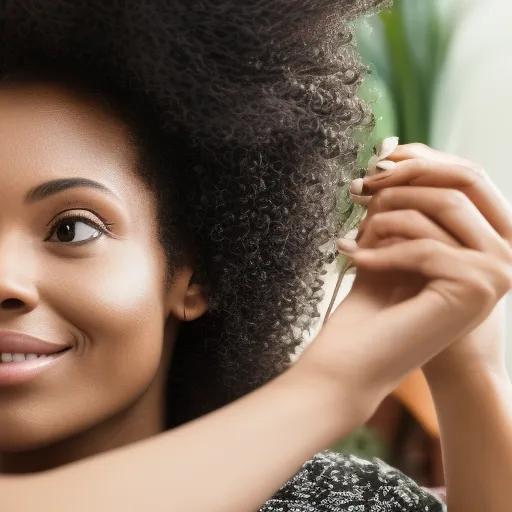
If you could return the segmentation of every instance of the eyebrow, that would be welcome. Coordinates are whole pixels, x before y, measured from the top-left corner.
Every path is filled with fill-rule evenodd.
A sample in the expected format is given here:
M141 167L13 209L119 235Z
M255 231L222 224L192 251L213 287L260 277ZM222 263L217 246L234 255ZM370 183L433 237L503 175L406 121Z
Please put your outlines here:
M96 181L85 178L62 178L43 183L29 190L25 198L25 203L30 204L42 200L59 193L74 188L91 188L105 192L119 200L118 196L114 192L104 185Z

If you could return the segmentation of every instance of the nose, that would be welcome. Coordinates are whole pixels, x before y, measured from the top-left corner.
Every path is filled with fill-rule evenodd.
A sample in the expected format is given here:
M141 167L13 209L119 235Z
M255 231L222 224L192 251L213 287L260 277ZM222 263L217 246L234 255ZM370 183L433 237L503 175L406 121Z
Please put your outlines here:
M0 237L0 317L7 312L12 312L25 313L34 309L39 301L39 297L36 285L33 278L33 265L30 248L26 242L24 242L19 234L11 234L13 235Z

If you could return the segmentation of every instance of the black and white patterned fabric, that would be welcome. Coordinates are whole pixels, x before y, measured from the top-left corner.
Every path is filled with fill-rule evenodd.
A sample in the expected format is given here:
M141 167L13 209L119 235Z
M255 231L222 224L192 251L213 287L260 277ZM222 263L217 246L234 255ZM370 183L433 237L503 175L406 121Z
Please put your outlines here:
M304 464L298 474L283 486L277 494L263 506L260 512L447 512L446 507L438 499L402 473L377 459L369 461L332 452L323 452Z

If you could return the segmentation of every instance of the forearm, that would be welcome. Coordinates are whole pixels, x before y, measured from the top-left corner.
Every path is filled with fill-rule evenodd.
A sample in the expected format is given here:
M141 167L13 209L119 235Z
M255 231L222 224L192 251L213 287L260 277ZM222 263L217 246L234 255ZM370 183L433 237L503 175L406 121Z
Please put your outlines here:
M189 424L152 439L54 471L42 476L21 479L11 478L3 482L2 510L6 512L22 512L42 511L63 512L72 509L78 512L97 510L150 511L254 512L297 472L305 461L357 426L351 411L341 411L339 398L330 390L317 388L317 382L311 382L291 370L274 381L235 403ZM52 496L46 510L40 495Z
M443 377L429 380L439 419L447 490L448 508L449 512L510 512L512 507L512 390L510 382L505 373L494 375L484 370L471 373L471 369L466 369L466 374L457 374L455 370Z

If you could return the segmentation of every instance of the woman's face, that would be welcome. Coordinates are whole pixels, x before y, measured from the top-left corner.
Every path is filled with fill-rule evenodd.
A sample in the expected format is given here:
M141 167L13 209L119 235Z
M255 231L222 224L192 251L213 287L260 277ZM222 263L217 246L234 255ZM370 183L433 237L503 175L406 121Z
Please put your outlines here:
M181 315L185 312L190 320L198 315L197 303L187 312L190 270L178 271L171 287L165 288L166 260L157 239L156 208L153 195L134 174L136 160L124 125L92 103L55 86L35 84L0 87L0 351L4 362L0 362L0 452L32 449L65 439L109 421L147 399L160 408L169 350ZM47 346L29 345L19 334L26 334L51 343ZM42 352L55 354L36 359Z

